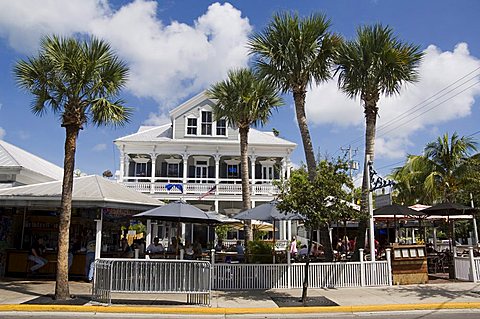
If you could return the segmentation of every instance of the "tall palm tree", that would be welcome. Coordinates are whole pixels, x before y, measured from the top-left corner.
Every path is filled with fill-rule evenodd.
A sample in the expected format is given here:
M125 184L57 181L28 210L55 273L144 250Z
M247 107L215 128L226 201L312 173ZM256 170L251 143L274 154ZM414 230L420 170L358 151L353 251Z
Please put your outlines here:
M297 14L285 12L274 15L272 20L263 31L252 35L248 43L250 53L254 55L254 64L260 75L270 81L284 93L292 92L294 101L297 121L301 135L309 179L312 183L315 179L317 165L307 121L305 109L306 90L312 83L319 84L331 78L331 66L337 48L341 42L341 38L329 31L331 24L330 20L323 14L315 14L302 18ZM331 243L327 228L322 226L320 229L323 247L327 256L332 255Z
M336 60L339 86L344 93L351 98L359 97L363 102L364 111L366 122L365 145L365 162L374 160L374 147L376 128L376 122L379 110L377 105L381 95L391 96L399 93L402 84L417 81L418 77L418 67L422 59L423 55L418 46L401 42L393 33L390 27L378 24L371 26L362 26L357 29L357 36L355 40L345 42L340 46ZM363 177L361 210L364 216L367 216L368 207L366 202L369 186L367 182L367 165L365 165ZM364 248L365 239L366 219L364 218L360 221L356 247Z
M13 67L18 86L33 94L32 112L37 115L43 115L49 110L61 117L61 126L65 128L66 132L64 151L64 169L58 243L58 254L55 295L56 299L64 300L70 298L68 280L68 255L73 179L76 147L79 131L91 122L94 126L111 125L117 126L125 124L128 120L131 113L130 109L124 106L122 100L114 100L126 83L128 68L125 63L118 59L111 49L109 44L96 38L80 41L73 38L65 38L54 36L42 38L39 54L26 60L21 60Z
M241 169L242 191L242 210L251 209L251 203L249 176L248 153L248 135L250 127L265 124L273 112L271 111L284 103L275 87L270 83L259 77L250 70L243 68L242 69L232 70L228 72L228 78L213 85L207 92L210 97L218 101L213 107L216 120L225 118L230 125L238 127L240 138ZM246 237L249 241L253 239L251 225L247 223L246 231L247 231Z
M294 100L297 120L302 139L310 182L314 180L316 172L316 162L306 117L305 102L307 87L314 83L318 84L331 78L331 70L332 62L336 49L341 42L340 38L329 31L331 23L324 14L314 14L305 18L300 18L297 14L282 13L274 15L272 20L262 32L254 34L249 40L248 45L250 51L254 56L254 64L260 75L270 81L284 93L292 92Z
M405 165L394 170L394 176L402 180L418 190L416 192L425 194L424 201L430 204L434 202L455 202L457 196L463 191L467 189L472 182L478 183L479 174L478 169L478 161L477 156L470 156L472 152L477 151L477 144L472 137L460 137L455 131L450 138L447 133L440 137L435 141L429 143L425 146L423 155L410 155Z

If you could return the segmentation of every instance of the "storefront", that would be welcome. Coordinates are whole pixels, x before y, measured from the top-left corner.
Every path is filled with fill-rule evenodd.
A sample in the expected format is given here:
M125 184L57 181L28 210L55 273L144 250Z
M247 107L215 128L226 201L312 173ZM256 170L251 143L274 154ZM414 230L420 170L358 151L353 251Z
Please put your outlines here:
M45 183L0 190L0 275L13 276L25 276L31 266L28 257L32 243L42 237L45 248L44 256L49 262L39 270L39 274L54 275L56 270L59 212L60 212L61 182ZM119 257L120 238L128 228L132 215L163 204L145 195L141 194L98 176L87 176L75 179L72 206L72 214L70 231L71 245L76 244L71 266L69 272L71 276L85 277L85 263L86 248L89 241L95 240L98 246L96 250L106 257ZM97 237L100 230L101 238Z

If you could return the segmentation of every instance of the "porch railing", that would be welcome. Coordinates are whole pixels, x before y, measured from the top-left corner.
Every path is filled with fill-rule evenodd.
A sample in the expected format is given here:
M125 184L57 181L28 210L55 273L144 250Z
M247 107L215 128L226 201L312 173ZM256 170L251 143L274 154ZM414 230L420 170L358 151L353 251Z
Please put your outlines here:
M146 181L143 179L140 181L125 181L121 183L126 186L126 187L143 193L160 194L181 194L181 191L177 188L174 187L167 190L166 186L170 182L156 182L152 184L150 181ZM201 196L210 190L215 186L215 182L200 182L199 178L196 182L187 182L185 185L178 181L177 183L182 184L184 194L197 195ZM241 184L229 184L227 183L223 184L221 183L217 185L214 195L241 195L242 191L242 187ZM261 195L272 196L278 194L278 188L272 184L264 183L266 184L255 184L251 186L251 195Z

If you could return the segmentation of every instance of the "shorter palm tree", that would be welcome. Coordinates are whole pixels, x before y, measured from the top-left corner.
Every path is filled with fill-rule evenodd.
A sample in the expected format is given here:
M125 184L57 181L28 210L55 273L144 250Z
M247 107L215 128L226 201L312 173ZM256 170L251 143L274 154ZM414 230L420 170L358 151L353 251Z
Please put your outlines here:
M248 153L248 137L250 126L264 125L272 114L272 110L279 106L283 105L283 101L275 87L265 80L260 78L249 69L243 68L242 69L232 70L228 72L228 78L215 84L207 91L207 95L218 101L213 107L216 120L224 118L230 125L238 128L240 137L241 170L242 190L242 210L251 209L251 203L249 176ZM253 238L250 225L247 222L246 232L247 230L246 238L251 241Z
M423 155L410 155L406 163L403 167L396 168L392 174L395 179L399 180L404 187L398 191L401 197L410 198L415 198L429 204L436 202L455 202L456 197L472 183L478 183L479 174L478 169L478 161L477 156L471 156L471 153L477 151L477 143L470 137L459 137L455 131L450 138L447 133L440 137L435 141L429 143L425 146ZM401 194L402 191L408 194Z

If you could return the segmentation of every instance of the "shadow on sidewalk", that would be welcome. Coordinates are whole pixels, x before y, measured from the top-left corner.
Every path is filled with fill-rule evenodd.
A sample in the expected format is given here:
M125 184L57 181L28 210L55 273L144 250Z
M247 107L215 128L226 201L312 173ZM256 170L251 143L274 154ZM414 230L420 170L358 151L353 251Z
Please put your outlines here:
M22 280L17 281L13 280L9 280L7 281L0 281L0 290L7 290L12 291L23 294L33 296L43 296L43 294L36 292L31 289L28 288L29 285L43 285L45 284L45 280L31 281L26 282Z

